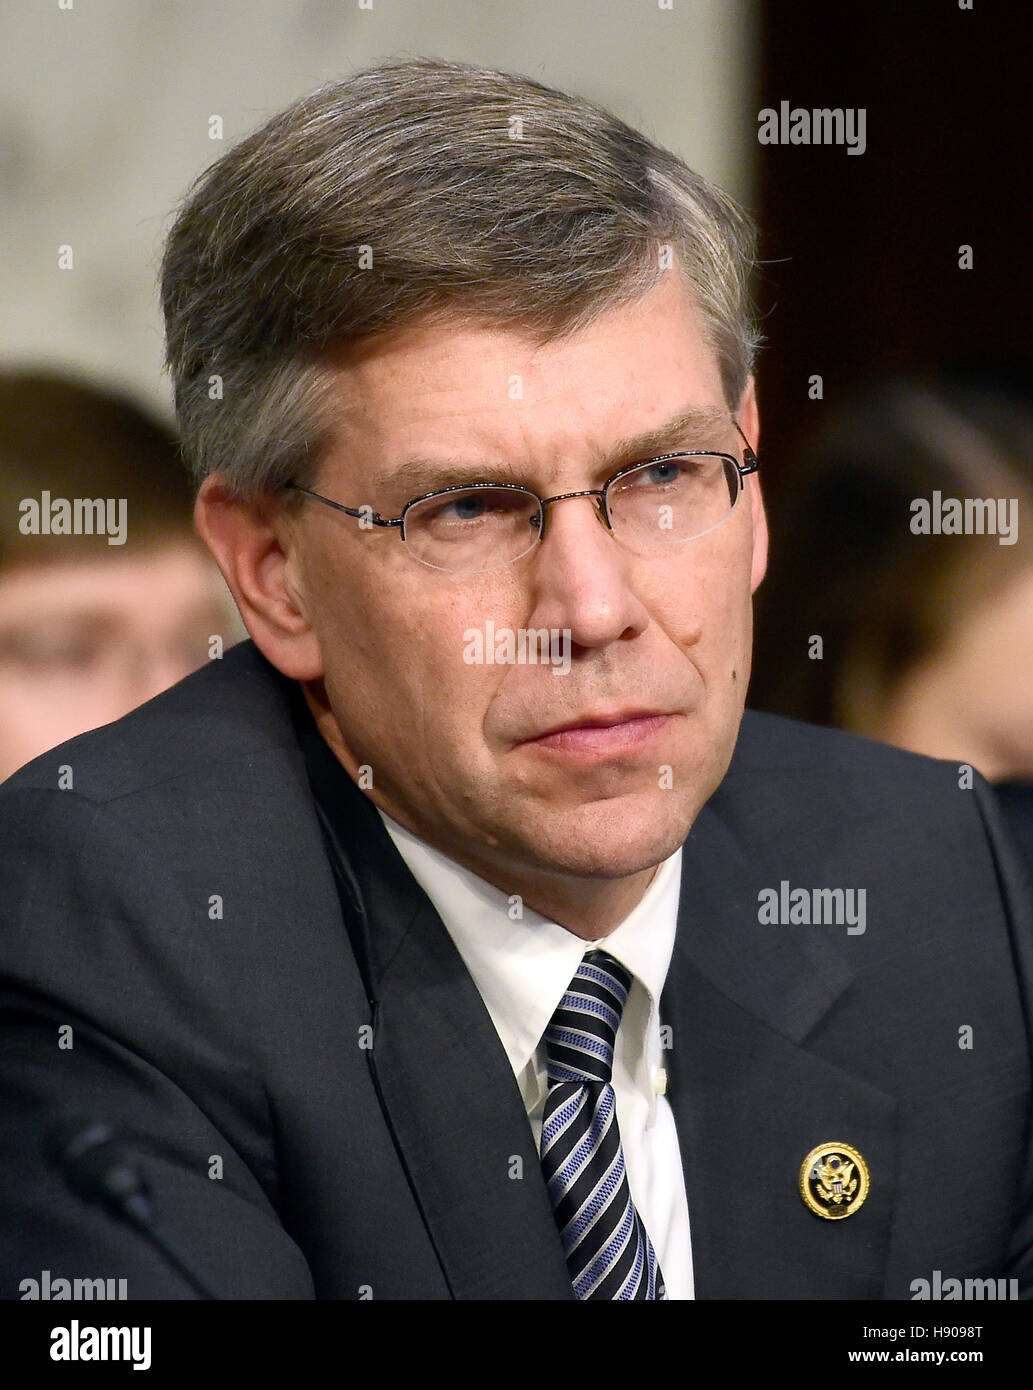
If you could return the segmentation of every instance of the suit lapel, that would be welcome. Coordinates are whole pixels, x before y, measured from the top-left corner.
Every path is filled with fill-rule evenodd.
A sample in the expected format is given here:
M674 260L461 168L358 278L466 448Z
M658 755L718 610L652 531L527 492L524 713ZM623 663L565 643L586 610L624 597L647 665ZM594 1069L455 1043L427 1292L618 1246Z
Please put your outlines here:
M882 1294L896 1184L896 1101L802 1043L820 1032L821 1022L851 981L852 973L825 940L791 935L786 928L757 923L757 889L780 880L752 851L748 859L720 815L720 795L701 812L683 852L683 877L676 944L661 1005L662 1020L671 1027L668 1094L676 1120L686 1182L697 1298L878 1298ZM813 1147L830 1141L853 1144L870 1165L871 1185L865 1204L849 1217L835 1222L815 1215L804 1204L798 1188L801 1163Z
M446 928L398 854L375 809L325 750L309 742L305 753L340 878L342 904L373 1008L373 1044L368 1060L386 1118L450 1290L456 1299L574 1299L571 1284L521 1093L487 1009Z
M428 902L420 903L394 955L379 979L372 1062L385 1107L453 1295L462 1299L573 1299L573 1292L521 1093L487 1010L448 933Z

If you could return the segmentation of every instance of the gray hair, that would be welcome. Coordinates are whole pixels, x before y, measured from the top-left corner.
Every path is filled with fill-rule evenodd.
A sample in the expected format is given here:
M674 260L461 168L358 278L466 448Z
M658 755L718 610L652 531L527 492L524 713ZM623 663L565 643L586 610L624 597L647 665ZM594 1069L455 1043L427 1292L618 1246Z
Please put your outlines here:
M586 325L602 311L639 298L674 264L688 278L719 364L726 403L735 410L760 345L747 285L754 262L754 226L744 210L678 159L596 105L516 75L443 60L417 59L370 68L298 101L231 149L198 179L175 218L163 258L161 288L170 369L185 455L198 481L217 471L245 497L277 489L289 478L310 483L335 420L329 349L422 320L457 315L556 338Z

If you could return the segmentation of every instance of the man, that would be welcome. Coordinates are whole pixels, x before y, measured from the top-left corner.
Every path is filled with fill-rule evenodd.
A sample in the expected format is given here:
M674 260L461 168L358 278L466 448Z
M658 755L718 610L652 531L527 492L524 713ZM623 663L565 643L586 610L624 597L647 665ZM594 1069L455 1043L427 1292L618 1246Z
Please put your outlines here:
M173 432L133 402L105 389L51 370L10 367L0 372L0 781L48 748L121 716L201 666L213 642L239 637L228 593L190 523L191 491Z
M8 1296L42 1269L126 1278L128 1297L191 1297L199 1283L220 1297L465 1299L906 1298L922 1277L1001 1277L1030 1294L1030 919L985 786L944 765L743 710L751 647L751 595L763 576L767 538L757 478L749 226L729 201L674 158L596 108L514 76L421 60L368 71L293 106L220 160L194 190L170 234L162 287L183 443L202 481L195 515L253 638L135 714L26 768L3 794L5 1140L2 1177ZM139 1154L160 1226L190 1278L129 1227L72 1194L34 1146L73 1102ZM72 1180L88 1126L56 1144Z

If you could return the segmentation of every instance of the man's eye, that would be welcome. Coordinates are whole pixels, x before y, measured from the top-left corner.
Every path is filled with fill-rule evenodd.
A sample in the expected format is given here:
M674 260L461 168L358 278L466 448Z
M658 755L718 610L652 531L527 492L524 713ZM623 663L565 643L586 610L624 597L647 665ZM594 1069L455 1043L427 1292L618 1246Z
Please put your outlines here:
M645 479L652 482L661 483L674 481L680 477L684 471L679 463L663 462L651 466L648 470L644 470Z
M505 524L535 508L534 500L528 495L518 490L485 488L441 498L428 504L421 512L420 519L434 525L455 525L486 520Z
M110 655L110 640L100 639L97 634L69 631L36 631L30 628L0 630L0 660L32 671L81 673L95 668Z
M702 470L698 462L691 460L682 460L675 459L659 461L647 465L631 475L627 480L631 486L658 486L691 481L700 475Z
M75 671L87 671L100 660L101 652L95 643L73 639L40 640L27 643L23 653L29 663L42 667Z
M435 514L438 518L448 521L471 521L483 517L489 509L489 499L476 493L459 497L443 503L436 509Z

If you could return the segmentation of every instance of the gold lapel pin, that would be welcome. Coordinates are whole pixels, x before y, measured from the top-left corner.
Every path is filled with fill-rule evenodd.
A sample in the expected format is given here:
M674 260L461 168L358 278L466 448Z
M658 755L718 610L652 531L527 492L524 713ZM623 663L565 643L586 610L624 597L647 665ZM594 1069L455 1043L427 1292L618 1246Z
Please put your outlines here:
M865 1201L869 1187L869 1170L866 1162L857 1149L845 1143L827 1142L816 1147L805 1157L800 1170L799 1182L801 1196L810 1210L820 1217L831 1220L842 1219L854 1213Z

